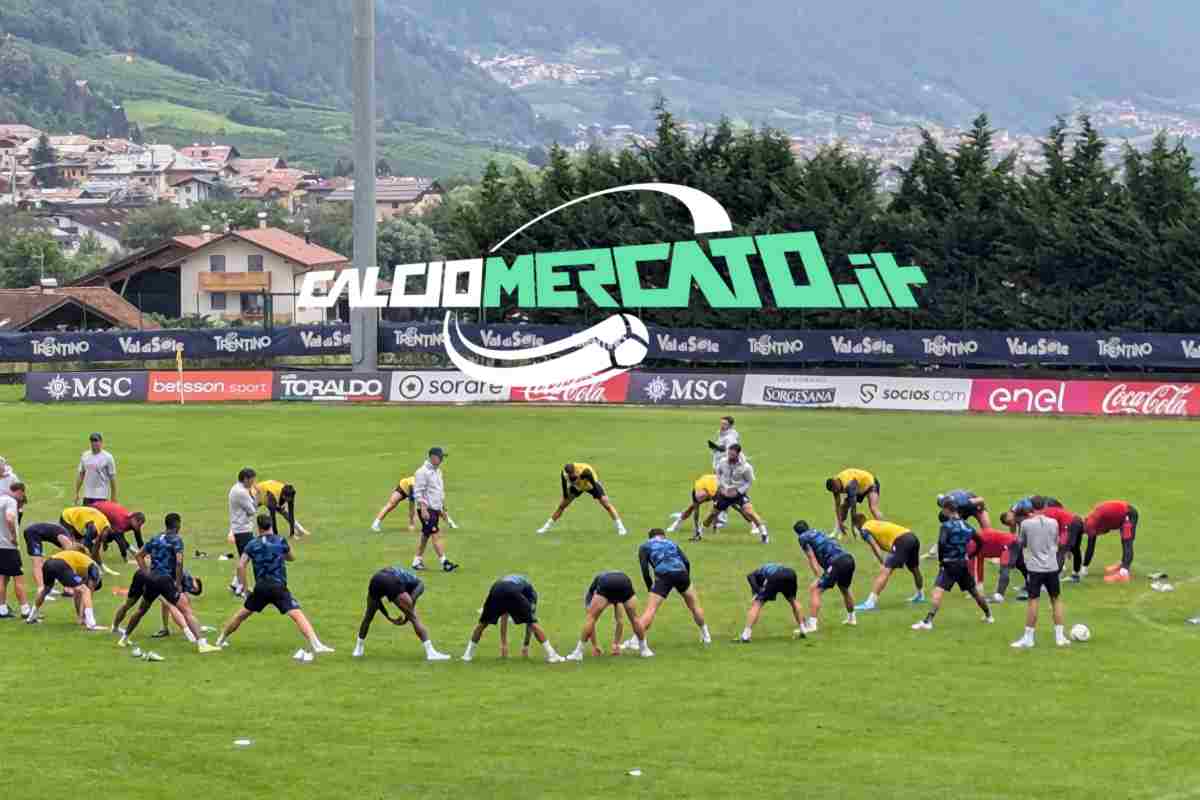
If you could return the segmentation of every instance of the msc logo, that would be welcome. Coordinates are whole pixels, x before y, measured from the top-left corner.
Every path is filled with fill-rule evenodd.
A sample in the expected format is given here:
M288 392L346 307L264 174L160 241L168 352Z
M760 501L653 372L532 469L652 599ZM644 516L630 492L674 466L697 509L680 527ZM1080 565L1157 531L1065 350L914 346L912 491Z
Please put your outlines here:
M725 379L684 379L674 378L668 379L663 376L655 376L643 387L643 394L654 404L665 402L687 403L724 402L729 400L730 390L729 381Z
M67 400L109 400L130 398L134 392L133 379L129 377L85 377L56 375L45 385L45 390L50 399L57 402Z

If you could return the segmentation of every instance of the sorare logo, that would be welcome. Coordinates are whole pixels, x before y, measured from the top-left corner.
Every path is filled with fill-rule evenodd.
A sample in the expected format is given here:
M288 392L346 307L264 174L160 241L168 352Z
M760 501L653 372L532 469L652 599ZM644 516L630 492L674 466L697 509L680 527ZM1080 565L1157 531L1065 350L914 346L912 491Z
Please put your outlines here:
M468 377L484 383L516 388L548 385L585 386L604 382L640 364L650 351L650 334L641 319L621 309L687 308L694 286L713 309L757 309L765 306L750 260L761 262L773 307L815 309L916 308L912 287L927 284L919 266L899 266L891 253L848 254L856 280L836 285L814 233L803 232L711 238L734 231L730 216L715 198L694 188L668 183L643 183L602 190L569 201L529 221L492 246L486 257L396 266L390 294L379 295L379 269L307 272L296 301L299 308L332 308L344 294L351 308L445 308L441 341L451 362ZM618 193L651 192L666 195L682 203L690 214L694 237L709 236L707 244L694 240L518 255L510 261L495 253L517 235L568 207ZM611 315L597 324L555 342L507 349L475 344L462 335L455 309L499 308L503 297L514 298L520 308L579 308L580 294ZM666 287L644 287L638 265L653 262L670 264ZM408 292L409 279L424 279L424 291ZM803 277L797 281L788 255L802 266ZM579 290L572 288L568 268L577 273ZM724 263L726 279L714 262Z

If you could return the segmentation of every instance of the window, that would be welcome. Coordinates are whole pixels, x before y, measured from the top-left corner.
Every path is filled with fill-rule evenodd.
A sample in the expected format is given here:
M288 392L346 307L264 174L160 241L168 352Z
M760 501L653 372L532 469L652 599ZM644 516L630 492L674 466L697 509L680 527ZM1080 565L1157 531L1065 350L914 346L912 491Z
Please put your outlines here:
M263 255L259 254L256 254L247 256L247 268L248 272L263 272Z
M226 263L224 255L211 255L209 260L210 262L210 271L216 273L224 273L226 270Z
M212 310L217 311L226 311L227 303L226 293L212 293L210 297L210 302Z
M264 308L263 303L264 298L262 294L252 293L241 293L241 309L243 316L262 316Z
M398 210L400 207L400 203L398 202L392 202L390 207L394 210Z

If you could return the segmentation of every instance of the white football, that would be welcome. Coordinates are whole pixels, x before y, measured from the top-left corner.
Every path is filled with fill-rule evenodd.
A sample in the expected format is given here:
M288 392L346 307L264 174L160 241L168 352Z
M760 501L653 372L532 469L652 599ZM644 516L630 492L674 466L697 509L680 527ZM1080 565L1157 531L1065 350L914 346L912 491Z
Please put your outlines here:
M1085 624L1076 624L1071 628L1070 633L1071 638L1078 642L1085 642L1089 640L1091 636L1091 631Z

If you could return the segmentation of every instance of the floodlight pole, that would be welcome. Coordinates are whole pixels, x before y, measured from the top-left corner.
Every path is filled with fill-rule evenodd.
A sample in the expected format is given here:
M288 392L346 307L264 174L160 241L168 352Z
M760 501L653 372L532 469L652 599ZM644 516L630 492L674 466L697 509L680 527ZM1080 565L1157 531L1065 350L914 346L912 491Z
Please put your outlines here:
M354 0L353 36L353 131L354 145L353 266L361 278L367 269L376 266L376 152L375 114L376 106L375 73L375 0ZM376 308L350 309L352 371L369 372L378 369L378 313Z

